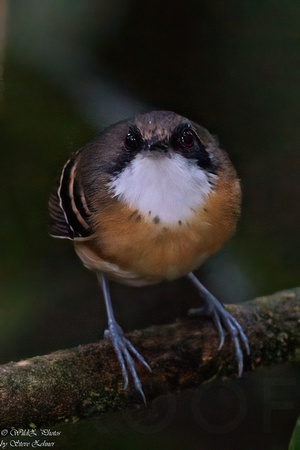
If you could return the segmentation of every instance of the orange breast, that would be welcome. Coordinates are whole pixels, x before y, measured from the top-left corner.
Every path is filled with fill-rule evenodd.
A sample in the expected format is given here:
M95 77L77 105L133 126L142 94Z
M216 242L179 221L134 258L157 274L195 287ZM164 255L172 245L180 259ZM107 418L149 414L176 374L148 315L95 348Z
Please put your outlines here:
M195 211L188 222L169 227L157 221L144 220L141 215L120 202L116 202L106 207L96 216L94 226L95 232L92 238L86 241L79 241L75 242L76 251L86 266L90 269L106 272L110 277L129 284L145 284L174 279L184 275L200 266L209 256L216 252L231 235L235 229L240 207L240 195L239 184L235 183L229 190L225 185L211 194L206 205L197 211Z

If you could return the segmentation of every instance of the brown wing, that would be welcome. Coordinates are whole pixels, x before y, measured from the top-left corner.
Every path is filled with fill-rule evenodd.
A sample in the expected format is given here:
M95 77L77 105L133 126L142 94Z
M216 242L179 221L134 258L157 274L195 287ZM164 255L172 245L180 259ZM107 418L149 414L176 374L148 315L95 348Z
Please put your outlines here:
M69 159L63 168L59 182L58 188L51 194L49 201L50 220L49 229L50 234L54 237L70 239L83 238L89 236L90 232L90 210L76 172L78 163L78 158L79 152Z

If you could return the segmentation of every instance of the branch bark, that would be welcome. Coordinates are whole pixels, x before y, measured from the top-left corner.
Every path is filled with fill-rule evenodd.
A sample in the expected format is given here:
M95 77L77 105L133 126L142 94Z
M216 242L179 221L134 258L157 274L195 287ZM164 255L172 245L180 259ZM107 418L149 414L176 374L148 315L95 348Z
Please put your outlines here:
M71 349L57 351L50 354L0 366L0 427L23 427L52 425L62 421L88 417L92 415L127 407L143 401L133 389L124 392L122 378L116 357L110 343L104 340L98 343L90 344ZM223 348L218 353L219 338L210 318L187 318L165 326L154 326L127 334L127 336L141 353L152 368L152 373L147 372L142 366L137 368L148 401L164 393L197 386L218 377L236 376L237 370L231 341L227 338ZM259 298L241 305L231 305L225 306L236 318L242 326L249 340L251 355L245 356L244 371L254 370L258 367L290 361L299 361L300 325L300 287Z

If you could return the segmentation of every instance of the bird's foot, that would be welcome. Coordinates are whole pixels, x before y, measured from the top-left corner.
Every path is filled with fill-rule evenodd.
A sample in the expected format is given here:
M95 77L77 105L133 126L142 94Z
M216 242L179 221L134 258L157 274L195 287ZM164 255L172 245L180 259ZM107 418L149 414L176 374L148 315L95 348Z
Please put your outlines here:
M218 349L219 350L223 347L225 339L225 332L227 331L230 335L234 345L236 358L238 365L238 376L241 377L243 370L243 353L241 349L241 343L243 344L248 355L250 353L248 340L241 326L235 318L227 311L226 311L218 300L210 294L212 297L207 298L204 307L197 309L190 309L188 313L190 315L207 315L211 317L218 331L220 339L220 343Z
M121 368L124 381L124 389L127 389L129 380L129 375L131 375L134 385L136 389L141 395L143 399L144 403L146 403L145 397L140 380L136 372L134 358L143 365L151 372L151 369L140 353L136 350L129 340L125 338L122 328L114 321L109 322L109 328L104 332L105 337L110 339L119 361Z
M250 354L248 340L241 326L238 322L229 312L225 310L221 303L206 289L194 274L190 271L188 277L196 287L204 302L203 308L189 310L188 315L207 315L211 317L218 331L220 339L219 350L223 347L226 330L230 335L234 345L236 359L238 364L238 376L241 377L243 370L243 353L241 349L241 342L245 348L248 355Z

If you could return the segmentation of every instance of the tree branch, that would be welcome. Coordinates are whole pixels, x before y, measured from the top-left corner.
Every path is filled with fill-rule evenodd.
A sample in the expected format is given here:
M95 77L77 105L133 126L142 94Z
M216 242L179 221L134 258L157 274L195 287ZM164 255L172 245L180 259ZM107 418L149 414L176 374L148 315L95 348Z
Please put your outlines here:
M127 407L142 400L134 390L124 391L122 378L119 366L111 344L104 340L98 343L90 344L71 349L58 351L50 354L0 366L0 427L22 427L51 425L68 419L85 418L95 414ZM217 377L236 376L237 370L231 341L227 338L223 348L218 353L219 338L210 318L187 318L166 326L153 326L146 329L129 333L127 336L146 359L152 369L151 374L139 365L137 369L148 401L164 393L200 385ZM241 305L230 305L226 307L236 318L242 326L249 340L251 355L245 357L244 370L248 371L272 364L299 360L300 325L300 287L266 297L262 297Z

